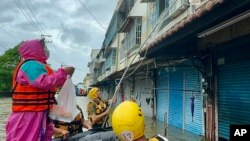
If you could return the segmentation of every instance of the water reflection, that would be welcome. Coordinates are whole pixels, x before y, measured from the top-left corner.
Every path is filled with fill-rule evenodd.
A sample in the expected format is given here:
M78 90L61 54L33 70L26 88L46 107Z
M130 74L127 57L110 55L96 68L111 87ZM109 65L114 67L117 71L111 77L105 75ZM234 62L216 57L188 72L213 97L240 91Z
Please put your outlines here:
M202 141L204 140L203 136L195 135L186 131L184 131L181 129L180 129L173 127L169 126L167 129L167 137L169 141ZM145 117L145 122L146 126L145 133L147 138L149 138L155 135L159 134L163 136L164 136L164 122L162 122L158 120L152 120L151 118L147 117Z
M5 125L8 117L11 111L11 98L4 98L0 97L0 141L4 141L5 139L6 134L5 131Z

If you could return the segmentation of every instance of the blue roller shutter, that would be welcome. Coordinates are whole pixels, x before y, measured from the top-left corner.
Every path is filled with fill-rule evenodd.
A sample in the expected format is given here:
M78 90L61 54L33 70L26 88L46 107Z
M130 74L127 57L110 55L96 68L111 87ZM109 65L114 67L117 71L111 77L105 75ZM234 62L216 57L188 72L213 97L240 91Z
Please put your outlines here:
M250 124L250 69L250 62L243 62L245 63L229 64L218 66L218 94L217 98L218 106L218 131L219 137L226 139L229 139L229 133L230 125L233 124Z
M168 113L168 106L169 104L168 99L168 95L169 91L167 90L168 88L168 73L163 69L159 70L157 72L156 92L156 118L161 121L164 121L164 116L167 111Z
M204 135L204 131L203 127L204 123L203 116L203 102L201 92L200 75L198 71L196 69L192 68L188 68L185 72L185 114L185 124L184 128L189 131L195 134L200 135ZM194 96L194 108L193 119L192 121L191 102L191 97Z
M169 124L178 128L182 128L183 126L183 71L178 71L177 69L177 71L169 73Z

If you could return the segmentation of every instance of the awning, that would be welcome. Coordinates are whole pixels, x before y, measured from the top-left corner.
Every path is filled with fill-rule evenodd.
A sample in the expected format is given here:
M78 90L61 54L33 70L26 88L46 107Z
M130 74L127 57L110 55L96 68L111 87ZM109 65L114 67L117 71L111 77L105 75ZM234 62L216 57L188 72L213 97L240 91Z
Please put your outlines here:
M180 50L180 47L178 50L174 48L170 48L176 44L179 44L188 40L192 38L197 38L197 35L202 32L222 22L247 10L249 10L250 1L240 0L236 1L230 0L225 1L225 0L213 0L209 1L203 6L196 10L195 13L188 16L163 33L155 39L142 48L141 52L140 50L140 55L143 56L147 49L147 57L151 58L161 55L158 53L161 53L165 55L169 53L169 54L173 54L176 51Z

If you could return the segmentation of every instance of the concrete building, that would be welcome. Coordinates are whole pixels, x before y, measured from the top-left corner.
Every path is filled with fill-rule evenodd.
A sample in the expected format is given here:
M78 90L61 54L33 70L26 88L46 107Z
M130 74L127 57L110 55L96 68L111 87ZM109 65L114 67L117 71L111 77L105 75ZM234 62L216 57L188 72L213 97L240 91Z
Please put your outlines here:
M249 71L250 58L249 51L249 24L250 26L249 14L250 0L240 0L236 1L230 0L118 0L116 9L114 13L104 39L101 49L96 57L99 63L98 73L96 73L97 81L92 84L101 87L105 98L111 97L114 91L114 87L119 81L126 69L130 66L122 82L121 89L118 93L118 99L121 101L135 97L146 115L158 120L167 122L169 125L197 135L204 136L209 140L230 140L230 125L235 124L249 124L250 114L248 109L250 104L249 85L250 80Z

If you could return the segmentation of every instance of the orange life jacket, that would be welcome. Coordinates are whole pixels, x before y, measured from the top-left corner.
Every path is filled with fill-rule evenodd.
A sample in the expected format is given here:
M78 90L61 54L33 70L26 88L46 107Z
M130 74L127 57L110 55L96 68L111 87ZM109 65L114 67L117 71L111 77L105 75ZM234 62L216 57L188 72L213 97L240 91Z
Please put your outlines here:
M55 89L52 89L48 91L46 91L42 89L27 85L28 86L23 86L20 84L16 82L16 80L17 74L22 64L30 60L25 60L27 61L21 61L16 68L14 72L13 79L12 99L12 111L42 111L46 110L51 109L55 101L54 95L55 93ZM53 70L47 65L46 64L46 69L48 74L52 74L53 72Z

